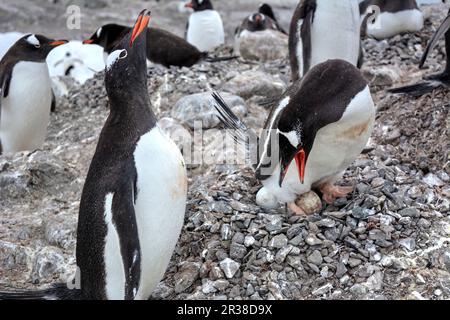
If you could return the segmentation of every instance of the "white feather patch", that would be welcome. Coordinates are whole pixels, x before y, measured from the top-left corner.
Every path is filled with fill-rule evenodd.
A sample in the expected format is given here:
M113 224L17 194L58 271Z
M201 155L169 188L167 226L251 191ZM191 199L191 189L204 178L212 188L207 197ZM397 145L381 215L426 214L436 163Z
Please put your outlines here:
M128 52L124 49L120 50L116 50L111 53L108 57L106 63L106 67L107 71L111 69L111 68L118 60L126 58L128 53L126 53Z
M100 37L102 31L102 27L101 27L97 30L96 35L98 37Z
M26 40L28 43L34 46L40 46L40 42L39 41L36 37L35 35L30 35Z

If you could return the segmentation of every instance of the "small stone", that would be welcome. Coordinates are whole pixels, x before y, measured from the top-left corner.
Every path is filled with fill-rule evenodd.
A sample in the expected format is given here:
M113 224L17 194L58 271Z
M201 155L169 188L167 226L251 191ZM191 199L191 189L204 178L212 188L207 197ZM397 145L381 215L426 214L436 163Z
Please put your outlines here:
M431 187L442 187L444 184L444 182L438 177L434 174L432 173L428 173L423 179L424 182Z
M284 262L286 258L292 250L293 248L293 246L289 245L280 249L275 256L275 262L279 263L280 264Z
M254 237L249 235L247 235L244 240L244 244L246 247L250 247L254 245L256 241Z
M191 287L194 282L198 279L200 272L200 264L198 263L187 262L181 264L180 269L174 276L175 288L175 293L181 293L190 287Z
M266 230L270 232L272 232L279 231L282 227L283 218L279 215L272 215L267 217L267 218L269 221L266 225Z
M311 246L320 245L324 242L323 241L319 239L313 234L309 234L306 238L305 241L307 244Z
M215 287L215 283L212 281L207 279L203 285L202 286L202 292L205 294L209 294L217 292L217 288Z
M288 240L286 236L287 235L281 234L272 238L272 239L269 243L269 247L273 248L277 248L279 249L284 247L288 244Z
M341 278L342 277L346 274L348 270L347 269L343 263L338 263L336 269L336 271L335 275L337 278Z
M420 216L420 212L415 208L407 208L400 210L398 213L402 216L414 217L418 217Z
M329 283L313 291L312 294L316 296L320 296L325 294L329 292L333 289L333 285Z
M327 218L325 219L323 219L315 223L319 227L331 228L335 227L336 223L335 220Z
M355 284L350 288L350 292L354 295L358 296L362 296L366 294L367 292L367 287L361 284Z
M237 262L229 258L227 258L222 261L219 264L225 275L228 279L229 279L233 278L236 273L239 269L240 268L240 264Z
M368 289L372 291L378 291L382 289L383 283L383 279L384 277L382 272L378 271L368 278L365 284Z
M415 239L411 238L407 238L399 240L399 245L400 245L409 251L413 251L415 249L416 245Z
M352 268L353 268L361 264L363 262L359 259L353 258L349 258L348 263L348 265Z
M221 228L221 239L227 241L225 240L230 240L231 236L231 226L228 224L223 224Z
M307 260L315 265L319 266L323 261L323 258L320 252L321 251L315 250L307 257Z
M243 259L247 254L247 250L245 246L241 244L237 243L232 243L230 247L230 257L233 259Z

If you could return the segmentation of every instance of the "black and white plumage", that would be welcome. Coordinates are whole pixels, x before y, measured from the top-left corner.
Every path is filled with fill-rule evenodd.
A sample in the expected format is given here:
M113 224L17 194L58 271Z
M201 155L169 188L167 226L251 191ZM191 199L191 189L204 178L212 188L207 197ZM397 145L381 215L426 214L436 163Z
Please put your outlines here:
M337 187L333 185L342 175L343 171L352 163L365 147L372 131L375 118L375 109L367 82L356 67L344 60L329 60L312 68L303 79L293 83L274 106L267 120L259 142L259 151L258 162L255 166L255 175L265 186L257 193L257 203L263 207L274 208L280 203L288 203L293 211L300 214L302 210L294 205L297 196L316 188L323 192L325 201L332 202L336 197L343 196L352 189ZM216 105L222 121L228 128L235 130L238 141L245 141L248 129L215 94Z
M289 35L289 51L292 74L292 80L295 81L303 77L309 69L316 65L329 59L341 59L349 62L356 66L360 58L360 19L358 1L354 0L333 1L325 0L301 0L295 10L291 23Z
M450 10L447 17L446 17L429 42L420 62L419 68L423 68L430 53L436 46L441 38L445 35L446 60L444 70L443 72L437 74L424 77L424 81L414 84L388 90L389 92L399 94L406 94L417 97L421 96L436 89L450 86Z
M405 32L418 32L424 27L424 16L415 0L365 0L360 2L360 13L363 21L367 14L371 16L370 21L364 26L366 35L379 40L386 39Z
M52 40L40 35L28 34L17 41L8 51L0 62L0 153L13 153L26 150L35 150L43 145L45 138L53 101L53 96L48 68L46 62L47 56L53 48L68 42L64 40Z
M60 285L45 291L37 292L33 297L44 299L104 299L115 300L148 299L164 274L178 239L184 219L187 190L187 180L184 162L180 152L172 140L163 133L152 110L147 90L146 55L146 32L149 19L149 11L143 11L132 30L118 45L108 57L105 78L105 82L110 104L110 114L101 132L96 151L91 163L81 197L77 236L76 256L81 288L72 290ZM33 293L7 295L3 293L0 298L29 298Z
M186 40L202 52L207 52L211 51L225 43L225 34L222 20L220 14L214 9L210 0L192 0L190 3L186 4L187 7L192 8L194 12L190 15L186 30Z

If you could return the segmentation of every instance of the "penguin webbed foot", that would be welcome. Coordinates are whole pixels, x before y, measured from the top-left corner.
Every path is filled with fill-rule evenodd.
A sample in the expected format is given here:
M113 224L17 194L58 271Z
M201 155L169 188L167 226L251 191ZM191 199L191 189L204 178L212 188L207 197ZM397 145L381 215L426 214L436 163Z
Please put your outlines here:
M348 194L353 192L354 188L353 186L337 186L333 184L329 183L325 183L319 188L323 195L322 194L322 199L328 204L333 204L336 199L338 198L342 198L347 197Z
M290 202L292 203L288 203L287 206L295 215L301 216L305 216L307 215L305 211L296 204L295 202Z

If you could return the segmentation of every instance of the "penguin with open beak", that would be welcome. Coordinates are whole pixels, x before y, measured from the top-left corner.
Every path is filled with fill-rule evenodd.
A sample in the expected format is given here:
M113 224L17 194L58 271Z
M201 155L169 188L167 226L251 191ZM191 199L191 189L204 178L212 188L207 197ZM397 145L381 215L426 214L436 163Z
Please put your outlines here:
M445 38L446 60L444 71L440 73L424 77L424 81L414 84L388 90L388 92L398 94L406 94L417 97L421 96L436 89L450 86L450 10L447 16L437 30L429 42L419 64L419 68L423 68L429 55L437 45L439 40L444 36Z
M64 40L53 40L40 35L29 34L19 39L7 52L0 62L0 153L13 153L21 151L38 149L43 145L47 132L53 95L51 87L51 82L46 59L51 50L68 42Z
M0 293L0 299L34 299L147 300L164 275L181 231L184 219L187 191L187 180L185 166L182 156L175 144L158 126L156 117L152 110L147 89L146 54L146 32L151 13L145 9L139 16L133 28L108 57L105 76L105 84L109 100L110 113L102 130L94 156L91 163L82 194L80 205L77 234L76 259L79 270L79 288L72 289L59 285L44 291L25 293Z
M262 182L263 187L256 196L256 200L259 205L266 208L276 208L280 203L287 204L293 212L300 215L305 213L294 203L298 196L314 189L318 189L322 192L324 201L331 204L337 197L344 197L354 189L350 187L341 187L335 185L349 165L355 160L365 147L371 134L375 119L375 108L367 82L357 68L344 60L329 60L312 68L303 79L294 83L273 107L262 132L258 145L258 162L254 167L256 178ZM250 132L219 96L214 94L215 104L221 120L227 128L234 130L237 141L245 142Z

